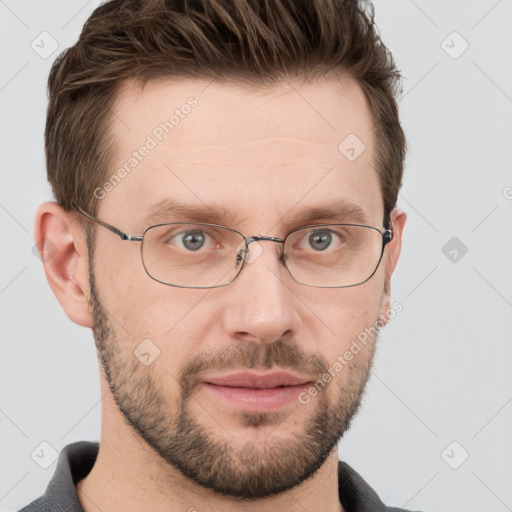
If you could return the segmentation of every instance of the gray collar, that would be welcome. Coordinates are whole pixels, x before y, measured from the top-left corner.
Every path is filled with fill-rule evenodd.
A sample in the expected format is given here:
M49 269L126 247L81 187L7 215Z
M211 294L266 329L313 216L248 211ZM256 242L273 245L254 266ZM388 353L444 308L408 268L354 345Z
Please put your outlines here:
M90 472L96 460L99 448L99 443L82 441L70 444L64 447L60 454L55 472L46 490L45 494L18 512L38 512L60 510L66 510L66 512L84 512L80 504L76 491L75 485ZM384 505L375 492L363 479L360 475L345 462L339 460L338 467L339 497L342 505L346 512L408 512L402 509L389 508Z

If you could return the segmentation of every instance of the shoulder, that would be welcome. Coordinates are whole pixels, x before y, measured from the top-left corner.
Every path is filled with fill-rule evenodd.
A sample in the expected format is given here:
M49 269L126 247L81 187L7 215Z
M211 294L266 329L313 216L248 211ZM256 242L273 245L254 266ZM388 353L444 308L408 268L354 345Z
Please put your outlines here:
M99 447L98 443L82 441L66 445L60 452L56 468L53 476L48 485L44 495L38 498L17 512L52 512L56 511L77 512L83 512L76 491L75 485L89 473L96 459Z
M385 512L415 512L409 510L393 507L387 507L381 500L377 494L363 478L353 468L343 461L338 461L338 470L339 498L343 507L346 512L360 511Z
M43 495L18 511L19 512L50 512L49 505L45 495Z

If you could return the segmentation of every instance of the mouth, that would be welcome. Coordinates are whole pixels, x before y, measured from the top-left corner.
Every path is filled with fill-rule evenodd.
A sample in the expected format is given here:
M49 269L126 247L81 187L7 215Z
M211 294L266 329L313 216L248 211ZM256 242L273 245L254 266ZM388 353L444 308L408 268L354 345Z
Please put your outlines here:
M298 395L309 387L312 382L310 378L296 375L286 372L281 371L264 374L260 374L245 372L204 379L202 385L210 394L231 406L248 413L260 413L278 410L294 402L298 403Z

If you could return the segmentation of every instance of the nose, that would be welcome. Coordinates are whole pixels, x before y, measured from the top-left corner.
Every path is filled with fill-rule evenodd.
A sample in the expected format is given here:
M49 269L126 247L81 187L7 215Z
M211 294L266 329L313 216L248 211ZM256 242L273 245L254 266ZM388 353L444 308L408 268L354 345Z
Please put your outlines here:
M263 343L271 343L285 336L295 337L300 327L301 321L300 313L298 309L300 302L294 290L293 280L279 258L283 246L268 239L250 243L248 257L241 272L235 280L223 290L228 291L222 315L224 331L233 339Z

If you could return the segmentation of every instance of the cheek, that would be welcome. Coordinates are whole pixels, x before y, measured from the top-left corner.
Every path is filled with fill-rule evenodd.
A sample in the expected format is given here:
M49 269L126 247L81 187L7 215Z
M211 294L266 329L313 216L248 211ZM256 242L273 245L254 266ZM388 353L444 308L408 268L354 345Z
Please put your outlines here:
M103 305L119 325L135 335L147 335L152 334L160 336L168 331L191 311L200 300L207 290L186 290L165 285L154 280L145 272L140 253L140 243L132 242L122 242L114 246L105 244L106 248L101 255L95 256L95 275L96 285Z
M212 290L188 289L167 286L154 280L148 276L142 264L139 246L132 242L107 245L106 241L102 241L104 249L96 251L94 266L95 280L101 304L108 312L109 322L115 330L119 345L118 350L123 351L128 359L134 355L149 353L155 365L154 369L168 388L174 387L180 371L186 362L200 350L205 341L212 338L218 340L224 339L220 331L219 322L218 305L207 299Z
M381 302L381 283L373 279L364 284L353 288L322 290L323 296L314 300L310 297L306 302L315 314L309 316L309 333L304 333L304 337L315 341L316 349L321 351L329 364L333 363L350 348L353 342L359 338L365 338L365 334L374 326L379 317ZM367 344L373 345L372 340L367 338Z
M145 272L141 263L142 273L136 268L125 266L122 271L113 267L97 273L96 278L100 299L110 315L110 321L115 327L116 332L123 349L136 355L149 353L151 358L155 363L155 369L164 381L166 388L175 386L181 367L198 351L198 347L214 330L214 320L219 316L209 311L207 298L208 290L189 290L168 286L153 280Z

